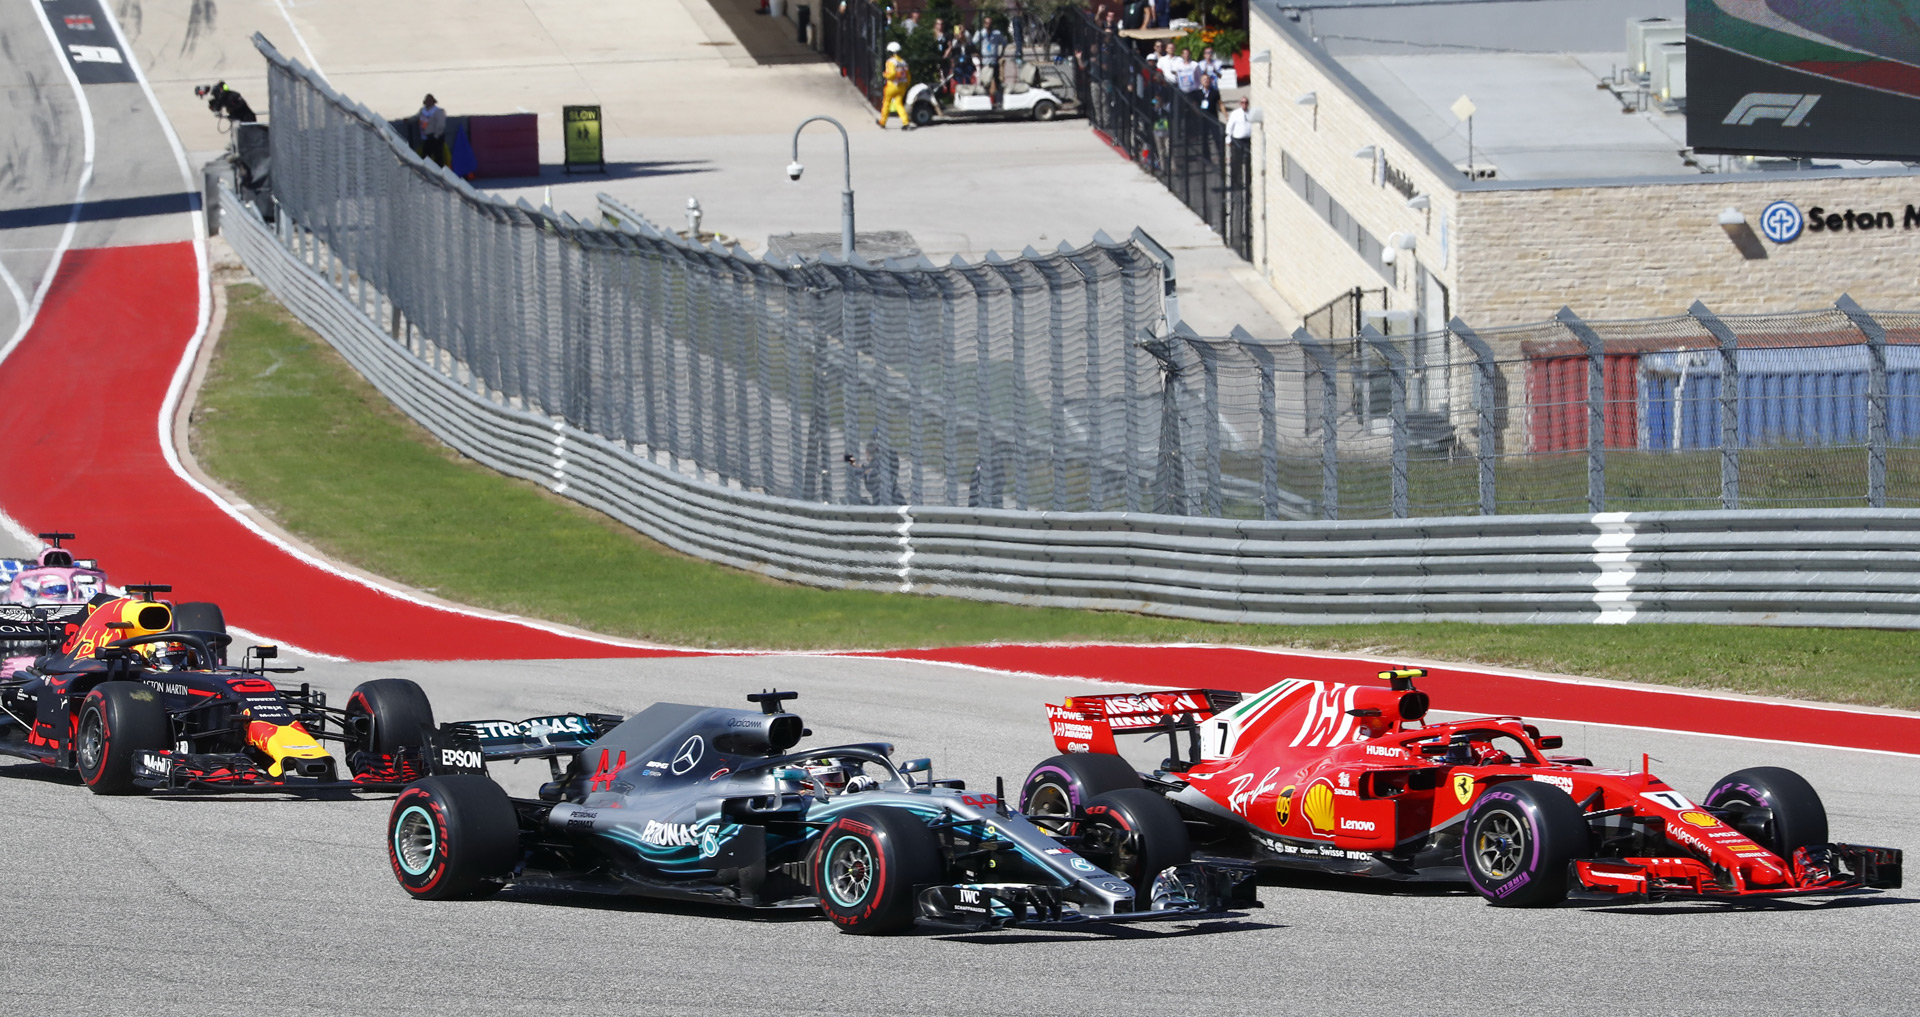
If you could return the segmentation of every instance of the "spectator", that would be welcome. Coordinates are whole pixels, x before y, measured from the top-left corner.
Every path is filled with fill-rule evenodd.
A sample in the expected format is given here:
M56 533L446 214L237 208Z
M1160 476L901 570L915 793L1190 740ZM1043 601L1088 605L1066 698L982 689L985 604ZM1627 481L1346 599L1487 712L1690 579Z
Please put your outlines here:
M423 106L417 115L420 138L419 155L442 166L448 164L448 153L445 140L446 112L437 105L436 97L429 93L423 97Z
M1205 77L1198 63L1187 60L1183 54L1176 59L1173 75L1174 82L1183 94L1192 94L1201 88L1201 79Z
M942 17L935 17L932 32L935 52L943 62L947 59L947 53L952 40Z
M1001 64L1007 48L1007 39L1004 31L997 22L990 21L980 36L980 52L986 75L985 83L990 91L997 91L1003 87Z
M1248 97L1242 96L1236 108L1231 111L1227 120L1226 131L1230 140L1239 141L1249 139L1252 132Z
M953 32L953 37L949 47L948 57L953 79L956 84L975 84L975 75L974 50L964 25L955 25Z
M1212 75L1203 71L1198 73L1195 94L1203 111L1217 120L1220 113L1221 97L1216 80Z
M1025 18L1022 0L1012 0L1009 6L1010 13L1008 18L1011 30L1013 47L1013 54L1016 64L1025 60L1024 22Z
M1199 69L1211 77L1217 86L1221 78L1224 65L1216 56L1213 48L1209 46L1204 48L1202 56L1197 65Z
M902 24L904 31L910 35L916 31L918 27L918 23L917 12L910 12Z
M1117 35L1121 28L1120 16L1118 10L1108 7L1102 28L1109 35Z

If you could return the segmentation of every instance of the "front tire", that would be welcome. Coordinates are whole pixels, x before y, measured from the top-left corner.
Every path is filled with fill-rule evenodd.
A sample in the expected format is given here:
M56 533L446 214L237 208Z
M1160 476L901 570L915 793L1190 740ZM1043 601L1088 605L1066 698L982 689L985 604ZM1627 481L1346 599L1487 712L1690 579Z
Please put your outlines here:
M1130 763L1120 756L1102 753L1067 753L1044 760L1030 772L1020 795L1020 810L1037 826L1055 836L1071 834L1086 804L1098 796L1112 791L1143 787L1141 779Z
M1033 117L1036 121L1047 122L1054 120L1057 114L1057 106L1054 102L1047 100L1040 100L1033 108Z
M1160 794L1136 786L1107 792L1088 801L1080 831L1080 853L1093 863L1126 880L1136 889L1135 910L1146 910L1150 906L1154 880L1164 869L1191 861L1190 837L1177 809Z
M1716 782L1703 804L1710 810L1727 810L1727 823L1781 858L1790 861L1795 851L1803 846L1828 842L1828 819L1821 799L1810 783L1794 771L1778 767L1753 767L1733 773Z
M910 112L911 123L916 127L928 127L934 120L934 109L931 103L923 101L914 104Z
M1583 811L1564 790L1533 781L1512 781L1496 785L1482 793L1467 814L1462 842L1462 862L1472 887L1494 907L1537 907L1555 905L1567 898L1571 862L1590 853L1591 839Z
M410 679L389 678L366 682L353 689L346 706L347 722L345 736L346 753L350 761L358 751L392 759L407 749L424 752L435 726L431 705L423 689Z
M854 808L836 817L820 837L813 859L812 876L821 909L844 932L860 935L890 934L910 928L916 919L916 888L942 881L943 869L938 842L924 822L901 810L882 807Z
M505 792L489 778L470 773L425 778L407 787L397 796L389 817L387 845L391 866L402 887L415 898L430 900L476 899L499 891L519 861L521 855L517 813Z
M156 693L141 683L129 681L107 681L90 690L83 700L76 732L76 761L81 778L94 793L104 795L126 795L142 791L134 782L132 766L135 754L142 750L162 750L172 748L172 724Z

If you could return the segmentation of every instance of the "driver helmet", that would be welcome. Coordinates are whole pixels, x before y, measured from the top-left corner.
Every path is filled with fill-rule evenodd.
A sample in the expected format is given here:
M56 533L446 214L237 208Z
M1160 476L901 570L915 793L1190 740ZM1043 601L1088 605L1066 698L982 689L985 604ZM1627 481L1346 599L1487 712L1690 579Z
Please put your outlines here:
M894 42L889 42L887 46L887 52L892 53L897 53L901 52L901 45L896 41Z
M811 781L817 790L831 794L844 790L847 785L850 775L846 767L836 764L828 763L820 765L808 764L805 768Z
M22 584L35 599L51 602L64 602L71 596L71 589L65 576L52 575L26 581Z

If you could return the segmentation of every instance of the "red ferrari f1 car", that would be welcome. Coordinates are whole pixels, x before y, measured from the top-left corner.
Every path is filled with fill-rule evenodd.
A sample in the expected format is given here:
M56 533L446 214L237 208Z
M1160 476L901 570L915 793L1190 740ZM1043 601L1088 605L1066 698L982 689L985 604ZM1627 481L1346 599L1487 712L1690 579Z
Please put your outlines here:
M1428 696L1412 687L1423 669L1382 672L1383 687L1288 679L1252 696L1210 689L1074 697L1047 709L1060 754L1037 765L1024 784L1019 808L1056 835L1073 836L1102 795L1128 788L1155 792L1185 819L1190 856L1394 879L1465 882L1493 905L1548 906L1568 898L1746 898L1795 894L1832 894L1901 886L1901 850L1828 842L1827 814L1815 790L1797 773L1777 767L1751 767L1723 777L1697 804L1649 772L1597 767L1585 758L1546 755L1563 742L1514 717L1487 717L1428 724ZM1156 771L1144 775L1117 754L1115 735L1166 735L1170 754ZM1125 859L1094 858L1111 871L1123 872Z

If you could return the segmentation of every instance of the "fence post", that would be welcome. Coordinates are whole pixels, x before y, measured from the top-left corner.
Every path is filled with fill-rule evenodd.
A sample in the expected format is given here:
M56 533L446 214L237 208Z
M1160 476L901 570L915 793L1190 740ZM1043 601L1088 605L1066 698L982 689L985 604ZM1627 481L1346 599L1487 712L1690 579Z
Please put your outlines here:
M1179 404L1180 369L1171 347L1172 340L1159 338L1144 328L1137 343L1158 361L1162 373L1160 449L1155 481L1161 492L1154 507L1157 512L1178 515L1187 514L1184 445Z
M1322 380L1323 479L1322 484L1322 514L1327 520L1337 520L1339 499L1337 422L1338 414L1337 371L1333 354L1324 343L1314 338L1304 326L1295 330L1292 337L1314 361Z
M1716 339L1721 359L1721 375L1719 383L1722 507L1725 511L1740 508L1739 405L1740 377L1738 359L1738 337L1700 301L1696 300L1687 311ZM1674 416L1676 434L1680 426L1682 409L1676 396Z
M1261 432L1261 479L1263 519L1274 520L1279 519L1278 464L1278 426L1276 409L1277 389L1272 350L1240 326L1235 326L1230 336L1254 362L1259 372Z
M1497 496L1495 462L1496 426L1497 370L1490 347L1457 315L1447 326L1468 348L1474 356L1477 376L1475 404L1477 411L1476 434L1476 456L1478 468L1480 514L1493 515L1497 510Z
M1204 340L1189 326L1182 322L1175 325L1172 341L1183 343L1199 360L1203 373L1203 383L1201 395L1201 411L1203 415L1203 451L1204 489L1202 513L1211 517L1220 517L1223 513L1220 452L1220 405L1218 389L1218 354L1212 345Z
M1604 344L1598 335L1574 314L1569 307L1563 306L1555 316L1584 346L1588 362L1588 509L1590 513L1599 513L1605 510L1605 366Z
M1888 441L1888 411L1889 385L1887 373L1886 334L1883 327L1848 295L1843 294L1834 304L1866 338L1869 364L1868 421L1868 504L1874 508L1885 508L1886 488L1886 453Z
M1361 329L1361 340L1386 362L1389 374L1390 409L1392 433L1391 494L1393 518L1406 518L1409 513L1408 480L1408 447L1406 383L1408 371L1406 359L1399 349L1370 324Z

